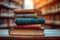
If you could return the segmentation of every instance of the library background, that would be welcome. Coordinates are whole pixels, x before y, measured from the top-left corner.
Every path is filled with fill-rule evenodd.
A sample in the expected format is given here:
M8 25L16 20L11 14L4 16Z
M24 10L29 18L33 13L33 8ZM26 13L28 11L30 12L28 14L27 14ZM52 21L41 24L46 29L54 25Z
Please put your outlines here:
M60 0L0 0L0 40L23 40L21 39L26 40L41 40L39 39L44 40L56 40L60 39Z

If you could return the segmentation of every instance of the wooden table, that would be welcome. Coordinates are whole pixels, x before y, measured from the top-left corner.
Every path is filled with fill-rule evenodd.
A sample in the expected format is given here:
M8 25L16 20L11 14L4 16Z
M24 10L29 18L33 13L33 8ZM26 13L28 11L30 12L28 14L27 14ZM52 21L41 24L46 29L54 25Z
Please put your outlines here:
M0 40L60 40L60 37L50 37L38 36L8 36L6 37L0 37Z

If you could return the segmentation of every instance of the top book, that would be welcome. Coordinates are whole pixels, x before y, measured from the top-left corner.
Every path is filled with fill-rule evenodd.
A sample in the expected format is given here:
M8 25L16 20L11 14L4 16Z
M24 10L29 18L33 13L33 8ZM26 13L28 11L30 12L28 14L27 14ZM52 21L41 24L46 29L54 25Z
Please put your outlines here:
M22 9L18 10L16 9L12 11L15 13L24 14L28 14L26 13L31 14L32 13L33 14L38 13L36 14L41 14L42 12L36 9L24 9L20 10Z

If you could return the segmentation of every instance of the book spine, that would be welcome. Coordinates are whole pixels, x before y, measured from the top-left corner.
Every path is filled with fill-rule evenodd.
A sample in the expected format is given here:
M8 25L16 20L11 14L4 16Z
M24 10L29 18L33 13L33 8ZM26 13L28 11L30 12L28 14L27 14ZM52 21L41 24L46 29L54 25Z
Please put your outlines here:
M20 25L14 24L13 28L17 28L22 29L20 28L25 29L41 29L41 24L34 24L24 25Z
M0 19L0 26L3 22L2 19Z
M0 19L1 20L0 23L0 27L7 27L8 25L8 23L7 19Z
M34 14L15 14L15 17L36 17L38 15Z
M9 25L10 27L14 26L15 22L15 20L13 19L9 19Z
M43 18L16 18L15 23L18 24L44 24L45 23L45 19Z

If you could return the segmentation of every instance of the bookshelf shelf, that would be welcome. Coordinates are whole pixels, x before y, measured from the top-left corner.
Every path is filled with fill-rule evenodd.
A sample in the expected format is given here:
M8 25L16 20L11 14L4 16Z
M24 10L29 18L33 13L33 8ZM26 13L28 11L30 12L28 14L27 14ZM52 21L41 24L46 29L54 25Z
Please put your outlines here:
M56 1L58 0L53 0L53 1L43 6L38 8L39 9L52 5L60 1L60 0Z
M55 24L49 23L51 24L45 24L47 25L51 25L60 26L60 24Z
M1 8L7 8L7 9L19 9L18 7L11 4L7 4L8 3L0 2L0 6ZM20 9L21 9L21 8Z
M47 13L42 14L45 16L46 15L53 15L60 14L60 11L55 12L57 11L53 12Z
M10 5L3 2L0 2L0 7L3 8L10 9L14 9L10 7Z
M56 21L52 20L54 21L48 20L50 21L45 21L45 24L54 25L60 25L60 21Z

